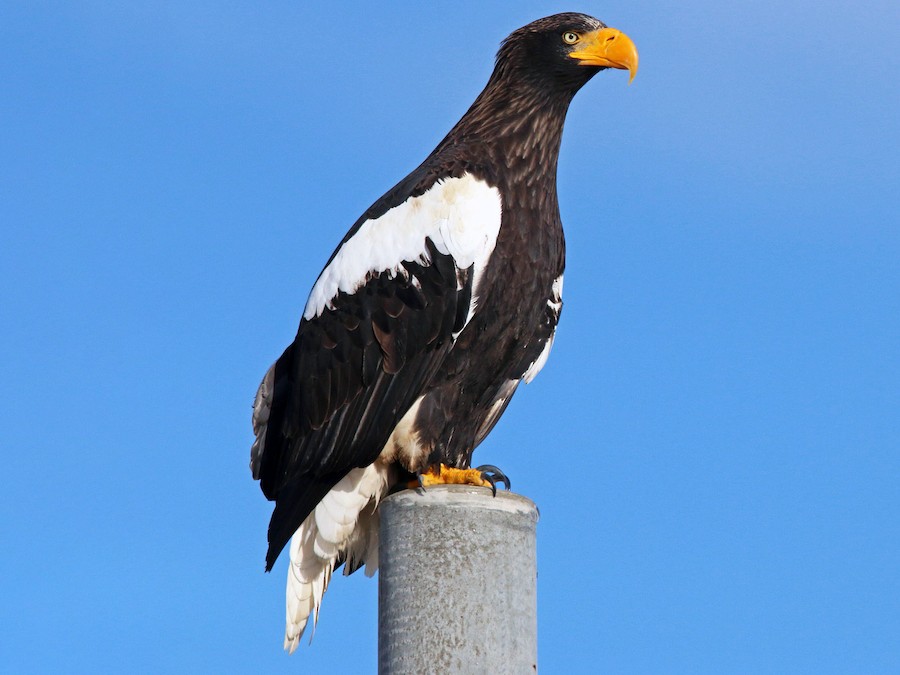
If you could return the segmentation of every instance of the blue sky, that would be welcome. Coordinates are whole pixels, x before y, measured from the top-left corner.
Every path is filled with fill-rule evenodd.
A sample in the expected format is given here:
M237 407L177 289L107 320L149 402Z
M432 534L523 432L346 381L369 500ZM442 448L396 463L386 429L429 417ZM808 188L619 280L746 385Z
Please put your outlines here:
M520 393L475 460L500 465L539 507L539 655L542 672L886 672L900 669L900 118L900 10L895 2L608 3L578 6L526 1L511 3L328 3L302 10L297 3L7 3L0 12L0 282L3 451L0 533L0 661L13 671L374 672L377 582L358 576L337 579L327 594L314 643L290 658L281 653L285 562L262 574L269 507L248 473L250 403L261 375L292 337L310 286L341 236L362 210L422 160L470 104L487 79L497 45L513 28L555 11L584 10L631 35L641 54L641 69L632 87L622 72L601 73L577 96L568 118L559 169L560 202L569 248L563 316L554 352L540 377Z

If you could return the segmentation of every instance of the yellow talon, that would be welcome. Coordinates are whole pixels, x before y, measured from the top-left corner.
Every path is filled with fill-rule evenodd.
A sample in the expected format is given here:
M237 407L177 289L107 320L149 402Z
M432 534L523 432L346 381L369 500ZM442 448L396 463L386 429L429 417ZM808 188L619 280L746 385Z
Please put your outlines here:
M472 468L466 469L458 469L441 464L436 467L430 467L420 475L420 482L421 486L426 487L433 485L448 484L454 484L471 485L489 487L493 488L491 482L485 479L481 470Z

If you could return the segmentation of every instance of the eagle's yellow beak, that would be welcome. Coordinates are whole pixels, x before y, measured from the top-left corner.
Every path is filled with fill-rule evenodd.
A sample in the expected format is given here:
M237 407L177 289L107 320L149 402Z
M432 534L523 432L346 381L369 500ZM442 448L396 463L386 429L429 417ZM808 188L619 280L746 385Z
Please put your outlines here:
M632 40L622 32L612 28L606 28L584 34L577 44L577 49L569 54L570 58L577 59L580 65L610 67L620 69L627 69L630 73L629 84L633 80L638 69L638 52Z

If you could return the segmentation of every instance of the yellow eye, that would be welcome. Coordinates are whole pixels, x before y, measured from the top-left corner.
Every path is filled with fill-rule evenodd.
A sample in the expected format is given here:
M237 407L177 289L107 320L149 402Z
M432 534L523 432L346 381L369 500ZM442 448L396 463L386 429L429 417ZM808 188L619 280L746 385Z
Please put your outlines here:
M565 43L570 44L574 44L580 39L577 33L569 31L564 33L562 37Z

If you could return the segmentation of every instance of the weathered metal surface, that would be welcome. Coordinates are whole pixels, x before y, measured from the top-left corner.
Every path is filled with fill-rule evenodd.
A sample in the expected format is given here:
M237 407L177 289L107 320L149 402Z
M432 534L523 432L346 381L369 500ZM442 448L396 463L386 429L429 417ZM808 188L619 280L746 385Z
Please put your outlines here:
M528 498L500 490L494 498L489 489L456 485L428 487L427 491L407 490L386 498L379 507L381 515L379 578L379 674L386 675L433 673L536 673L537 667L536 538L537 508Z

